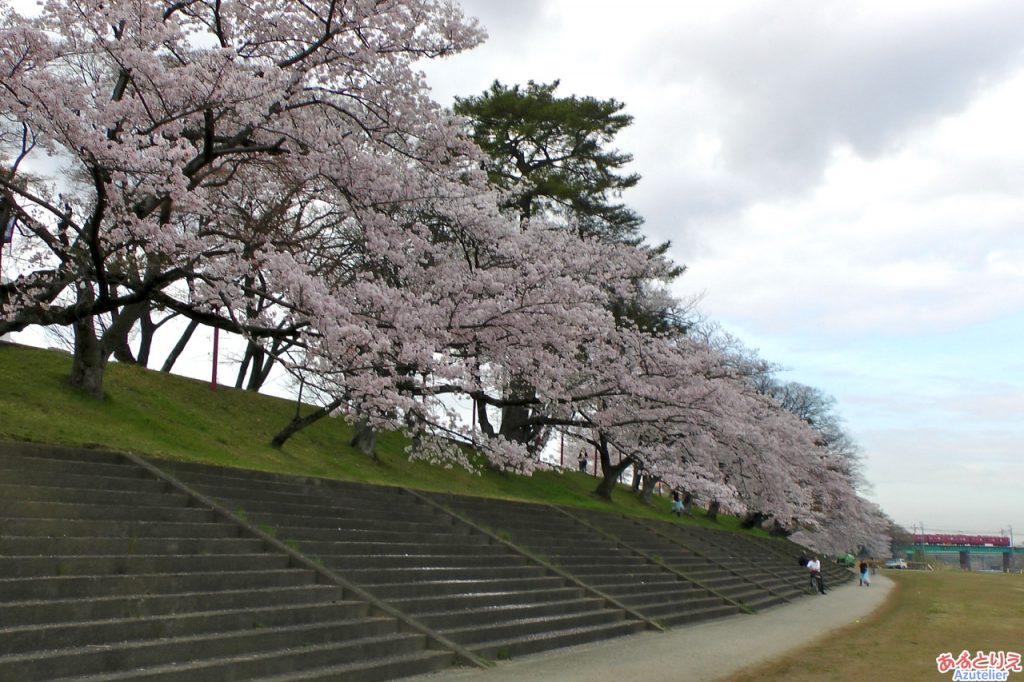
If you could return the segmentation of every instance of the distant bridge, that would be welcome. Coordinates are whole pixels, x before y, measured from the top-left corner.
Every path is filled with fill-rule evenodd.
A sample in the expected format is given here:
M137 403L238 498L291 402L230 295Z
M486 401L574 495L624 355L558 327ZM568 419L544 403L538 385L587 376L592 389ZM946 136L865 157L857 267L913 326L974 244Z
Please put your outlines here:
M970 555L975 554L989 555L996 554L1001 554L1003 558L1002 566L1004 571L1008 570L1012 567L1014 556L1024 555L1024 547L965 544L916 543L900 545L899 551L910 556L917 551L921 551L927 554L958 554L960 558L960 567L966 569L970 569Z

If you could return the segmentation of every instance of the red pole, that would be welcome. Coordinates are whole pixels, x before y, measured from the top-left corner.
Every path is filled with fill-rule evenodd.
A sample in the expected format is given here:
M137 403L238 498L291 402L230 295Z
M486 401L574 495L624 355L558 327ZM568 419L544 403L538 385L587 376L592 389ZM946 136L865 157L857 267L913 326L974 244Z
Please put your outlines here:
M213 333L213 357L212 368L211 391L215 391L217 387L217 374L218 362L219 340L219 328L215 327Z

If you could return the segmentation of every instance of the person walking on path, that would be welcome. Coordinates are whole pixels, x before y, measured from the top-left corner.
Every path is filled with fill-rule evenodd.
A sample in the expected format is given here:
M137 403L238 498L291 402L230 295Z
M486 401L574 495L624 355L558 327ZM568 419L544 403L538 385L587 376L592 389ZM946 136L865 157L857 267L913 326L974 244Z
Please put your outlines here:
M870 585L870 580L868 574L868 565L866 561L862 560L859 565L860 576L859 585L868 586Z

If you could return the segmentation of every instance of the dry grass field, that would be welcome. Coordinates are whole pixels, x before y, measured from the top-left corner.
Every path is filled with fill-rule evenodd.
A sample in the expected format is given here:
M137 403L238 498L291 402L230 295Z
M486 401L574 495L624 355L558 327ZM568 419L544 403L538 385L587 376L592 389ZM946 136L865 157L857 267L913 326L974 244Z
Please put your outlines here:
M1012 651L1024 653L1024 575L983 573L887 571L897 585L886 604L872 616L833 633L816 643L770 663L745 670L730 679L746 682L769 680L803 681L846 680L939 680L951 678L952 673L938 674L935 659L940 653L949 652L955 657L963 651ZM1009 682L1024 682L1024 673L1010 673Z

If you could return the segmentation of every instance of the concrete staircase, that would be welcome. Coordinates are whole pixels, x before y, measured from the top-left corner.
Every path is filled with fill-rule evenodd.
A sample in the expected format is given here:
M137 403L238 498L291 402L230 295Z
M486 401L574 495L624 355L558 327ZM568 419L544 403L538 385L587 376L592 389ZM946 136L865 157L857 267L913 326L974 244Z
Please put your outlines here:
M792 597L800 595L785 580L763 569L762 557L756 551L740 552L710 551L705 542L686 542L678 531L679 525L662 521L641 520L606 512L592 512L586 516L590 522L633 547L652 557L699 585L725 597L747 609L755 611L789 601ZM698 535L709 535L715 532L702 529L691 529Z
M608 595L621 605L662 626L672 626L738 613L739 606L653 561L592 526L555 507L535 504L462 496L436 496L444 504L501 534L575 577L579 582L600 593Z
M670 538L702 556L710 566L718 566L765 590L760 596L752 595L747 603L755 610L803 596L806 576L801 574L795 560L791 565L779 560L778 556L765 546L750 542L738 534L718 530L654 521L647 524L666 537ZM709 574L713 574L713 569L708 567Z
M757 545L766 550L766 554L777 557L776 561L780 571L793 572L800 589L804 590L808 582L807 571L798 565L798 560L801 555L812 556L812 552L786 538L770 539L749 536L742 539L748 542ZM827 559L821 559L822 571L826 587L840 585L851 581L856 577L856 573L852 570L838 565Z
M403 630L395 618L378 614L364 601L355 600L336 584L325 584L317 571L295 565L289 555L268 550L264 541L248 536L238 525L218 518L212 510L191 506L189 498L120 456L87 450L67 450L6 443L0 449L0 679L21 682L40 680L149 680L193 682L235 680L380 680L433 671L452 664L453 652L427 649L427 636Z
M157 680L167 682L386 680L530 653L755 610L804 594L806 574L795 562L802 549L793 544L656 521L639 521L615 514L454 495L425 494L401 489L182 463L146 461L130 455L0 442L0 680L39 681ZM826 565L830 585L853 576L848 570Z
M487 659L502 658L633 633L644 627L644 623L629 619L621 609L608 608L604 601L462 523L408 491L391 487L290 477L247 471L169 463L163 465L182 481L271 532L306 555L448 639Z

